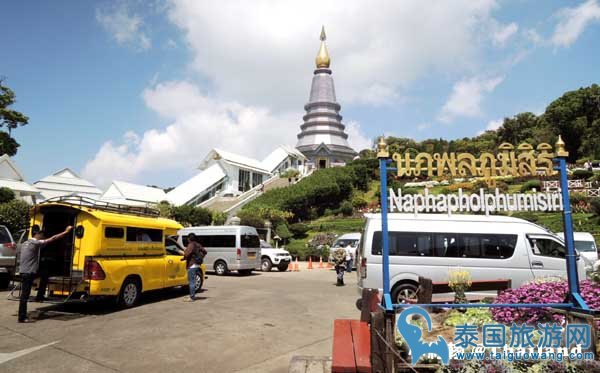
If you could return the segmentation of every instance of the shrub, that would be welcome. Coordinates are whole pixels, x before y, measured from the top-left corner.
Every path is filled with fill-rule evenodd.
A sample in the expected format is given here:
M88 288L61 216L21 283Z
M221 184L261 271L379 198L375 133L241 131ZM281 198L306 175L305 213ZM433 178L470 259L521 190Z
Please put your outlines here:
M263 228L264 226L265 220L254 211L246 210L238 211L237 216L240 220L241 225L249 226L257 228Z
M420 190L417 188L410 187L402 189L402 194L405 195L411 195L420 194Z
M530 180L526 182L522 185L520 189L521 193L524 193L531 190L535 188L537 191L541 190L541 181L537 179L533 179L535 180Z
M362 209L366 207L367 207L368 203L364 198L360 197L357 196L352 199L352 206L356 209Z
M525 284L516 289L509 289L504 291L496 298L495 303L509 303L513 304L522 303L563 303L567 296L568 285L564 279L559 280L545 281L538 281ZM565 316L558 314L553 314L546 309L535 309L491 308L492 316L495 321L501 322L507 324L515 322L519 324L522 323L533 324L539 322L562 322ZM583 298L591 309L596 310L600 310L600 285L588 280L580 282L580 292Z
M310 229L310 228L307 224L301 223L297 223L290 225L289 229L291 232L294 238L301 238L306 237L307 233Z
M15 199L15 195L13 191L10 189L6 187L1 187L0 190L0 203L6 203Z
M16 234L17 231L28 228L30 219L29 213L30 207L25 201L13 199L15 200L0 204L0 224L5 225L11 233Z
M314 248L316 248L320 246L328 246L330 247L334 242L336 238L336 235L332 233L317 233L312 239L308 241L308 246Z
M185 205L181 206L171 207L171 218L177 221L183 225L190 226L199 226L210 225L212 220L212 216L210 210L204 208Z
M600 217L600 198L593 198L590 202L590 212L592 212L595 216Z
M341 205L339 210L342 215L347 216L351 216L353 213L353 207L351 202L349 201L343 201Z
M595 175L594 174L593 171L586 170L582 169L577 169L572 172L571 177L573 179L582 179L586 180L590 178Z
M455 183L448 186L444 188L446 190L451 193L457 192L459 188L465 191L470 191L474 189L474 184L470 182L458 182L460 183Z
M227 217L228 217L226 213L222 212L214 211L212 213L212 225L218 226L223 225L226 223Z
M288 228L287 224L282 223L276 227L276 233L284 242L285 243L288 239L292 237L292 234Z

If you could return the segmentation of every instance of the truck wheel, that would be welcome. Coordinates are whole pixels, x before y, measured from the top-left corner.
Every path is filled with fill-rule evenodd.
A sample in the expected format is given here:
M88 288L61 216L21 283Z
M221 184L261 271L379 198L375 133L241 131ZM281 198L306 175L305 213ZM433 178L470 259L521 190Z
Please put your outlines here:
M218 260L214 265L214 269L217 275L221 276L226 274L228 271L227 265L224 261Z
M270 272L272 268L272 264L271 260L267 257L266 257L262 259L261 264L261 271L266 272Z
M289 264L289 263L285 262L287 263L285 263L278 265L278 271L283 272L287 271Z
M119 296L119 304L126 308L130 308L137 304L141 294L141 287L138 280L133 278L127 278L124 282L121 289Z

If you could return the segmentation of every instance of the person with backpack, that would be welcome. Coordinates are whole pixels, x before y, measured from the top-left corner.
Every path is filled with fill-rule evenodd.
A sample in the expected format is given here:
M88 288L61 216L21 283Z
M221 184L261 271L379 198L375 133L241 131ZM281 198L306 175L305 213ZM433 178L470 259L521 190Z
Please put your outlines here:
M200 267L207 252L205 248L198 242L198 237L193 233L188 234L188 244L184 252L182 260L186 260L186 265L188 277L189 289L190 294L189 297L184 298L184 301L192 302L196 300L195 295L196 291L195 284L195 279L198 274L201 275Z
M337 281L336 286L343 286L345 285L343 280L345 271L346 271L346 267L348 263L347 261L347 257L349 253L347 249L343 247L339 247L334 251L332 256L337 276Z

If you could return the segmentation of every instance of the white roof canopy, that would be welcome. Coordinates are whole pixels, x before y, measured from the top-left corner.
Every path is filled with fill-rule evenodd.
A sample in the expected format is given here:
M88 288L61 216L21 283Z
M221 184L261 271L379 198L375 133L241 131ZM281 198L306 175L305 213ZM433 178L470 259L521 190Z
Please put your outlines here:
M167 200L174 205L183 205L191 201L201 194L206 192L210 187L218 183L225 178L226 175L220 165L214 164L190 179L178 186L167 194Z

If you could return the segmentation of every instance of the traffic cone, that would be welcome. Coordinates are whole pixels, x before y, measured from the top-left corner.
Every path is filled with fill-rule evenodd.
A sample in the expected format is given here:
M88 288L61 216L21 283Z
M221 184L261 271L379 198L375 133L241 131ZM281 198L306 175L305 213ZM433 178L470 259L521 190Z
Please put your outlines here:
M297 257L294 265L294 271L296 272L300 271L299 266L298 259Z
M327 264L327 269L329 269L333 268L333 265L331 261L328 261Z
M324 265L322 260L322 256L320 256L319 267L320 269L324 268Z
M313 269L312 258L313 257L309 256L309 261L307 269L311 270Z

